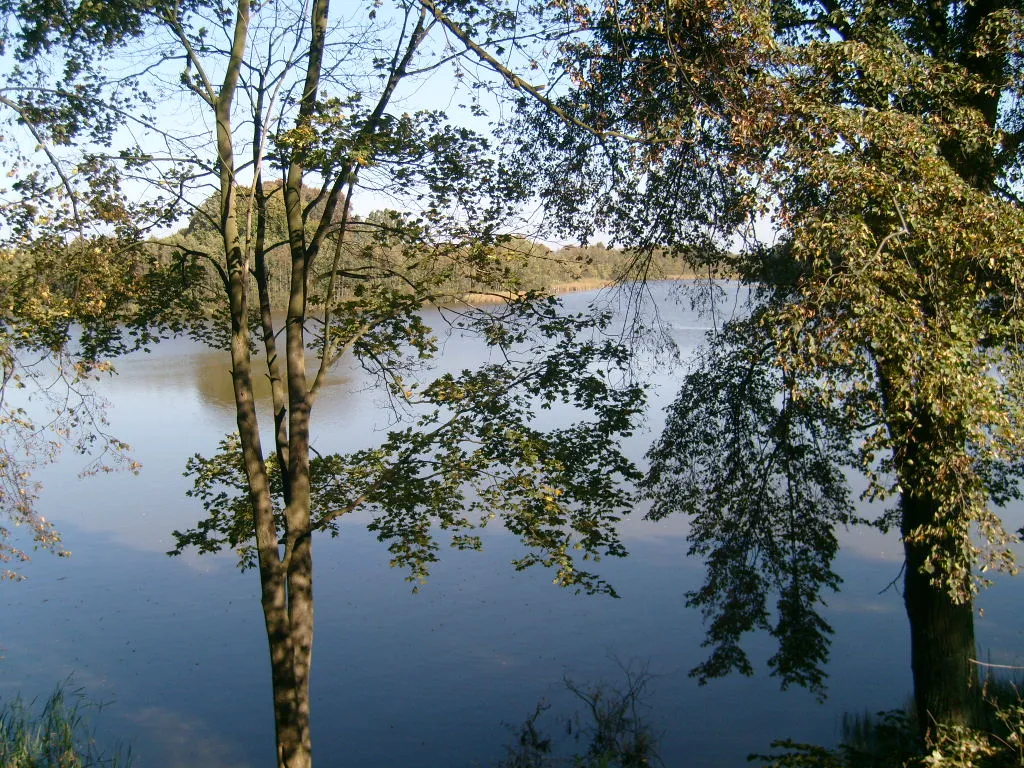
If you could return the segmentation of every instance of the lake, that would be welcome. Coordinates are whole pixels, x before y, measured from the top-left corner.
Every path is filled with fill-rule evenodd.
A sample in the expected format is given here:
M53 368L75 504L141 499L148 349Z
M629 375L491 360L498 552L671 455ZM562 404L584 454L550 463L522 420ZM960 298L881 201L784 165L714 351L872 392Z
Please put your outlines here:
M493 765L519 725L543 699L553 705L543 721L557 738L565 733L558 717L575 709L562 680L624 686L623 665L651 673L648 717L661 735L659 752L667 766L741 766L750 752L765 752L774 738L833 744L840 736L842 715L904 706L911 690L908 632L900 593L892 584L900 575L901 551L897 538L863 530L845 532L837 567L845 582L842 592L830 597L826 616L835 628L827 703L798 688L782 692L761 663L753 678L732 677L700 687L686 672L703 658L701 617L685 606L685 593L702 581L701 562L686 557L686 520L645 523L639 510L622 525L629 558L601 561L600 573L614 584L622 598L578 596L551 585L552 574L534 569L517 574L508 563L520 551L515 539L488 528L484 552L444 552L427 585L414 595L402 572L389 569L387 549L365 530L365 518L345 517L339 538L320 537L315 544L316 633L312 689L314 755L319 765L452 768ZM268 657L255 572L239 573L233 555L167 557L172 530L194 524L203 510L184 495L191 482L181 474L190 454L213 452L220 437L235 428L227 356L184 340L173 340L118 362L120 375L102 384L114 433L131 444L143 472L77 478L86 461L71 454L39 474L45 486L39 509L59 525L72 558L63 560L39 552L23 570L27 582L0 584L4 620L0 634L0 695L43 696L68 675L96 701L109 703L94 719L103 739L113 735L132 745L136 765L147 768L272 766L274 753ZM314 445L323 452L370 445L390 420L383 398L357 370L340 368L314 408ZM985 614L976 621L982 658L999 664L1024 665L1024 618L1012 579L1002 579L978 601ZM672 285L656 284L651 295L684 355L698 345L711 321L672 296ZM629 446L638 459L658 432L681 369L662 365L646 374L654 387L648 421ZM467 366L480 349L457 339L443 345L441 366ZM752 637L746 647L763 663L773 650L763 637ZM567 296L567 306L581 309L595 294ZM737 304L728 300L718 311L727 315Z

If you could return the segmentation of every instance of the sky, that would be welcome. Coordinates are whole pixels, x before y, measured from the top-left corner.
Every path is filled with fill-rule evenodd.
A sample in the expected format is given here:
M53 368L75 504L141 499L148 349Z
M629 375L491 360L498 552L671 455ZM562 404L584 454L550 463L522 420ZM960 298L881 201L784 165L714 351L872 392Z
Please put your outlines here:
M141 71L142 90L153 102L148 121L139 121L134 114L118 132L112 151L134 146L165 160L143 169L121 187L131 202L150 198L164 190L175 189L180 181L170 171L173 160L190 156L199 161L210 177L190 181L186 197L195 205L214 192L214 124L211 109L182 85L183 62L180 45L166 32L131 43L103 68L111 83ZM488 136L492 119L500 117L507 106L486 89L468 87L475 78L485 78L499 90L508 90L496 76L464 60L455 65L450 61L403 81L388 111L394 114L441 109L456 123ZM330 39L341 40L344 34L350 43L331 50L338 60L338 87L333 92L343 98L356 90L367 93L363 103L372 103L379 83L367 61L382 54L386 43L401 27L401 17L393 4L382 4L371 28L368 13L373 4L363 3L353 6L336 1L337 26ZM288 12L305 19L307 3L267 3L251 28L251 64L271 57L286 58L292 54ZM377 208L405 208L410 202L393 198L383 189L358 189L353 201L355 212L363 217ZM21 193L13 187L27 167L9 151L0 155L0 199L17 200ZM239 166L250 154L252 124L245 118L250 107L243 88L236 98L236 150ZM267 70L282 78L272 95L278 106L293 96L304 72L304 61L298 61L286 75L279 66ZM46 161L34 138L13 120L5 129L7 147L17 146L38 161ZM423 49L425 53L412 67L449 58L452 51L441 28L434 29ZM225 45L231 28L219 29L215 20L199 21L191 27L207 26L210 47ZM65 148L50 147L73 178L81 147ZM224 56L202 56L210 82L219 83L224 68ZM489 112L487 116L476 115L469 107L474 99ZM9 72L13 62L9 53L0 60L0 72ZM239 180L252 179L251 169L239 168ZM158 229L156 234L165 234L175 226ZM89 147L85 150L109 152L106 148ZM527 220L537 215L527 211ZM456 66L464 76L456 77ZM454 49L463 50L456 40Z

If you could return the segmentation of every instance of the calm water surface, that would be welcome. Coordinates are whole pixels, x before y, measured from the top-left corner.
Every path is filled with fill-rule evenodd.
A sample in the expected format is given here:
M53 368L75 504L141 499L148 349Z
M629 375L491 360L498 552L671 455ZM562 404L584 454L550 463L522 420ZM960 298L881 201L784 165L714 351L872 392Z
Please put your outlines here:
M754 678L731 677L700 688L686 672L702 659L700 615L684 607L684 593L700 584L701 563L685 557L685 521L644 523L640 512L624 526L629 559L602 562L602 574L614 583L622 599L578 596L556 589L545 571L514 572L507 564L519 550L513 538L489 531L484 553L447 552L419 595L387 563L387 550L365 531L365 519L345 518L338 539L320 538L315 546L317 618L313 681L314 745L319 765L437 768L490 765L540 699L553 704L547 722L555 736L563 733L557 715L573 709L561 681L624 683L620 665L645 665L653 676L649 717L662 734L660 753L668 766L738 766L777 737L828 744L838 739L842 713L880 710L905 704L910 688L907 630L900 595L890 584L899 576L899 544L868 530L847 533L838 563L845 590L831 598L827 616L835 628L828 702L821 704L803 690L782 691L761 665ZM238 573L232 555L168 558L172 530L194 524L202 510L183 495L190 482L181 475L188 455L212 452L220 436L234 429L227 356L178 339L122 361L118 377L104 384L114 433L131 443L144 468L140 476L116 475L77 479L83 460L71 456L45 471L42 511L59 523L72 559L37 555L25 570L28 582L0 585L4 619L0 631L0 694L44 695L69 674L95 699L110 703L96 719L101 732L130 742L140 768L272 766L273 743L268 662L255 572ZM390 419L381 398L355 370L339 369L314 410L316 447L327 452L371 445ZM1006 578L982 596L978 633L984 657L995 663L1024 664L1024 612L1018 611L1017 584ZM660 287L654 288L662 316L684 353L698 345L709 322ZM630 445L638 458L658 431L678 373L661 368L649 374L656 387L647 425ZM474 345L456 341L446 345L443 365L461 368L478 352ZM772 652L762 637L747 644L761 661ZM570 297L568 304L580 307L594 295Z

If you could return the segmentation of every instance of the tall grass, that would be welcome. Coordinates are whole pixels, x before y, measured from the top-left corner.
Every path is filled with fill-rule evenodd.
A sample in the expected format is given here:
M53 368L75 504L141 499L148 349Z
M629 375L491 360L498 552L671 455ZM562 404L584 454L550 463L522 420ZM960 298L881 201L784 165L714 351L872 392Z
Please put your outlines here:
M97 745L88 717L90 711L97 712L103 707L87 699L82 689L66 690L71 681L66 681L57 687L40 708L35 700L26 703L20 696L8 701L0 700L0 766L6 768L117 768L131 765L130 750L117 749L110 755L104 754Z

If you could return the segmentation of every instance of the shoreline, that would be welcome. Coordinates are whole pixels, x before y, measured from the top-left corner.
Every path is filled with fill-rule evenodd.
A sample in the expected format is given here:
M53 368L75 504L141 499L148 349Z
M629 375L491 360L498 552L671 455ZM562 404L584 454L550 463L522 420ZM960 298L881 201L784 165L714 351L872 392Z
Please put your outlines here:
M616 285L619 281L615 280L596 278L583 278L576 280L554 283L543 290L553 296L557 296L603 289ZM459 301L468 305L477 306L502 303L515 297L512 292L498 293L469 292L461 296ZM678 282L699 279L697 275L680 273L667 275L651 279L650 282L674 281Z

